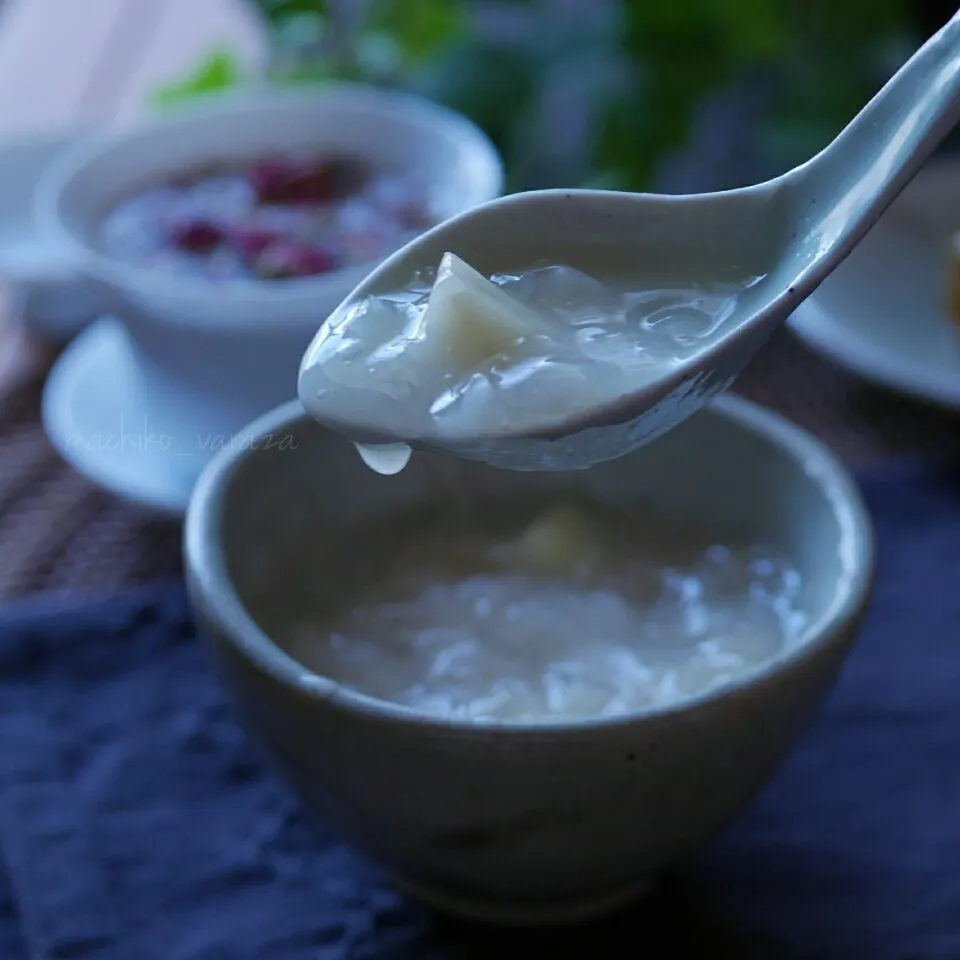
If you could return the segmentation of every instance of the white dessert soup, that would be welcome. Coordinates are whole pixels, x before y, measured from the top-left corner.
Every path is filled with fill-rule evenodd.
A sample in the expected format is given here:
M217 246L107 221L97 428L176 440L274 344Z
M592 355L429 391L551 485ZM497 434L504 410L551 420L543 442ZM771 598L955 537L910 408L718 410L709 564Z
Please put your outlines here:
M348 547L337 551L337 570L327 572L326 593L342 582L345 606L293 624L283 647L307 668L361 692L434 716L481 722L550 723L619 716L638 709L666 707L738 679L793 646L806 623L800 571L779 549L759 542L712 539L710 529L649 510L614 510L592 501L564 498L543 505L537 501L472 504L455 500L414 509L355 532Z

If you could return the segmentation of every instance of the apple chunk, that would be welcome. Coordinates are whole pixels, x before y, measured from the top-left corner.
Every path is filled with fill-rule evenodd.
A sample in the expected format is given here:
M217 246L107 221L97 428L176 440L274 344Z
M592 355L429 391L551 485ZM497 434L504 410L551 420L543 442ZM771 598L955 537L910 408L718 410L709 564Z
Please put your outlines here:
M474 372L494 358L522 356L529 352L523 348L536 334L548 334L549 328L544 318L513 297L457 256L448 252L443 256L427 306L421 319L422 334L426 342L433 343L440 355L440 361L448 372L462 374Z
M515 545L516 559L519 567L532 575L554 577L571 577L593 567L600 558L601 553L597 527L599 520L575 503L561 502L541 512L527 527Z

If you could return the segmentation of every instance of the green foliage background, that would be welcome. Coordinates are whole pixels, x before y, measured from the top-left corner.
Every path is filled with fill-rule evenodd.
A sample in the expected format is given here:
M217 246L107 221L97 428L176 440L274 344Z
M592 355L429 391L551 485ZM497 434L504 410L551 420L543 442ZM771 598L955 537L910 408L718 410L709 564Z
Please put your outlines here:
M665 159L684 147L704 99L750 82L770 91L763 114L749 136L758 167L770 175L806 159L832 138L922 39L911 32L908 0L435 0L251 0L273 38L271 80L288 83L316 83L348 79L413 90L463 112L487 131L505 155L511 189L548 185L596 184L626 189L650 189ZM233 86L247 79L228 50L213 51L193 76L158 93L158 103L172 104L202 92Z

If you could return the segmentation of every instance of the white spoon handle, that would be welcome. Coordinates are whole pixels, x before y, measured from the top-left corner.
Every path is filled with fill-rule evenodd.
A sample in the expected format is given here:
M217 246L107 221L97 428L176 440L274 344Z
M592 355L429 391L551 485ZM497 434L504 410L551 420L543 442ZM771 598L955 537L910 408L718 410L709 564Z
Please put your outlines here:
M849 252L908 183L960 118L960 11L943 28L923 45L824 151L783 178L793 189L801 235L810 237L806 247L808 280L830 269Z

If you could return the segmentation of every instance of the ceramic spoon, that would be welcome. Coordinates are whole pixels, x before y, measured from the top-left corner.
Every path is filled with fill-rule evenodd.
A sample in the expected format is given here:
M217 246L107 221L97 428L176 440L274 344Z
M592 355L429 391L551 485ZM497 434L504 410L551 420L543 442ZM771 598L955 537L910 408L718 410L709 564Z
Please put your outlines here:
M424 448L441 447L457 455L515 469L570 469L618 457L671 429L728 386L775 329L838 266L911 179L960 117L960 12L898 71L832 144L808 162L771 181L741 189L701 195L669 196L586 190L546 190L516 194L486 203L435 227L391 256L359 285L333 317L358 299L404 287L421 268L436 266L445 251L452 251L487 276L542 262L564 264L602 276L610 266L650 278L679 276L703 279L764 277L742 296L738 310L700 350L606 407L557 411L556 419L533 431L461 438L456 443L386 434L374 423L353 422L333 414L310 388L311 348L304 356L299 383L301 400L313 418L361 443L405 443Z

